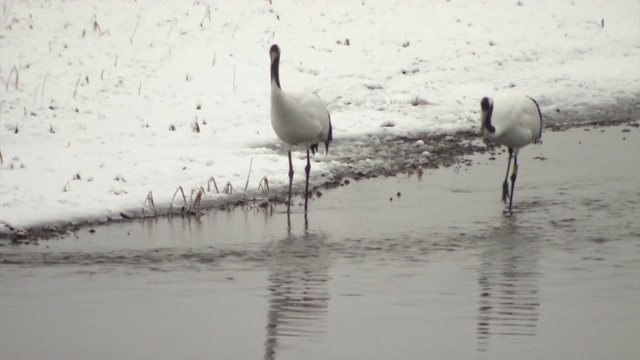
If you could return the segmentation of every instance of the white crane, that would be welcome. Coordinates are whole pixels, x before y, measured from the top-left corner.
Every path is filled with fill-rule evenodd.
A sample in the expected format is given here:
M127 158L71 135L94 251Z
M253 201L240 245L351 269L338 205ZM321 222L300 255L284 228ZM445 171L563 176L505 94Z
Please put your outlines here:
M285 144L288 150L289 168L289 195L287 211L290 212L292 188L292 182L294 173L291 155L291 147L298 145L306 147L307 163L305 169L306 176L305 191L305 203L304 210L307 211L308 194L310 167L310 150L314 155L318 148L318 142L324 142L326 154L328 152L329 144L332 140L332 129L330 115L323 100L313 93L309 92L286 92L282 90L279 76L280 46L273 44L270 49L271 67L271 108L270 113L272 126L276 134Z
M507 146L509 154L507 172L503 184L502 199L504 203L509 195L509 210L511 214L513 197L518 168L517 158L520 149L531 143L540 143L542 132L542 115L538 104L534 99L524 95L512 93L507 93L489 97L484 97L481 101L482 116L481 121L481 129L484 137L495 144ZM508 179L512 156L514 160L513 171L511 175L511 192L509 192Z

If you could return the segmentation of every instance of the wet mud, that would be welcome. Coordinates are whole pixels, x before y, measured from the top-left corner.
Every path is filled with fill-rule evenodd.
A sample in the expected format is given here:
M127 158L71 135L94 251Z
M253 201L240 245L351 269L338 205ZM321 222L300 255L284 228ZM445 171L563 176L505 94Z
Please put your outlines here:
M346 185L351 181L393 176L403 174L421 176L427 170L454 167L456 171L465 166L471 166L468 155L489 153L494 154L502 149L498 149L492 144L482 139L477 131L461 131L449 134L417 134L411 137L395 137L383 134L371 135L356 139L345 139L333 145L330 159L318 157L317 161L331 161L332 179L312 189L310 197L322 196L322 191ZM153 217L198 217L209 211L226 211L254 209L271 212L274 206L284 204L286 200L285 189L273 191L265 196L236 198L226 203L192 209L183 208L172 211L159 210ZM83 223L47 225L23 229L11 228L5 233L0 233L0 246L31 244L38 245L40 240L55 239L85 229L106 224L87 221ZM627 116L607 120L592 122L572 122L557 123L550 119L546 120L545 131L557 132L575 128L595 129L616 126L626 126L627 130L639 128L640 124ZM108 222L130 221L149 217L148 214L123 214L124 220L113 220ZM281 151L277 147L273 147L273 151ZM299 197L301 191L294 190Z

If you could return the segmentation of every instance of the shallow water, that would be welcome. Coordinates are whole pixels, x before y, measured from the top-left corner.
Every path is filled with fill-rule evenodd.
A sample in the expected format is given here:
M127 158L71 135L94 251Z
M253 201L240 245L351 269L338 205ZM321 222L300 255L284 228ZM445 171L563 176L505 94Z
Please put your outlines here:
M289 223L281 205L272 215L261 210L213 212L198 219L160 219L100 226L91 234L87 228L63 239L40 242L40 246L0 246L0 347L4 358L66 358L251 359L381 359L540 358L631 359L640 351L640 224L640 129L615 127L545 133L544 144L522 150L512 216L505 216L499 199L506 163L506 154L473 156L473 166L427 171L421 179L403 176L355 182L329 191L312 202L306 219L296 206Z

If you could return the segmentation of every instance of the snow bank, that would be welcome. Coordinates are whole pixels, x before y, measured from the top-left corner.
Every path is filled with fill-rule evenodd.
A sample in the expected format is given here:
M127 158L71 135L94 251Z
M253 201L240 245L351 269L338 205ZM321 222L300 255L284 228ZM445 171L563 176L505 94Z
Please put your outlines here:
M7 1L0 16L0 150L3 160L0 171L0 222L15 227L112 218L141 210L150 191L158 208L167 208L178 185L188 191L205 186L213 175L220 187L228 182L242 191L252 161L249 192L254 194L262 177L267 175L272 189L282 190L287 181L287 160L272 145L278 143L269 122L269 46L277 42L282 48L281 78L283 89L306 88L316 92L330 104L336 142L382 131L395 135L425 132L444 132L477 127L479 99L495 90L515 88L537 98L546 117L558 122L591 109L637 99L640 91L640 4L637 0L599 1L389 1L385 0L263 1ZM339 158L312 164L313 183L328 181ZM295 161L297 183L303 182L303 160ZM228 195L205 194L206 201L224 201Z

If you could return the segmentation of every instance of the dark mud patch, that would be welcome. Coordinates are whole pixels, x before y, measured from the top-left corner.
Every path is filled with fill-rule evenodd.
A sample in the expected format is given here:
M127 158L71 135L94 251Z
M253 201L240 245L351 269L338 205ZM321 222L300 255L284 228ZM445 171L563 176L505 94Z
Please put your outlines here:
M333 155L327 160L339 163L331 167L334 174L334 181L324 186L330 187L340 185L343 179L350 178L356 180L367 179L382 176L394 176L403 173L420 176L424 170L446 167L467 165L471 162L463 157L480 152L486 152L489 148L481 140L477 133L469 131L463 131L450 134L419 134L414 137L395 137L388 135L369 135L364 138L346 140L336 146Z

